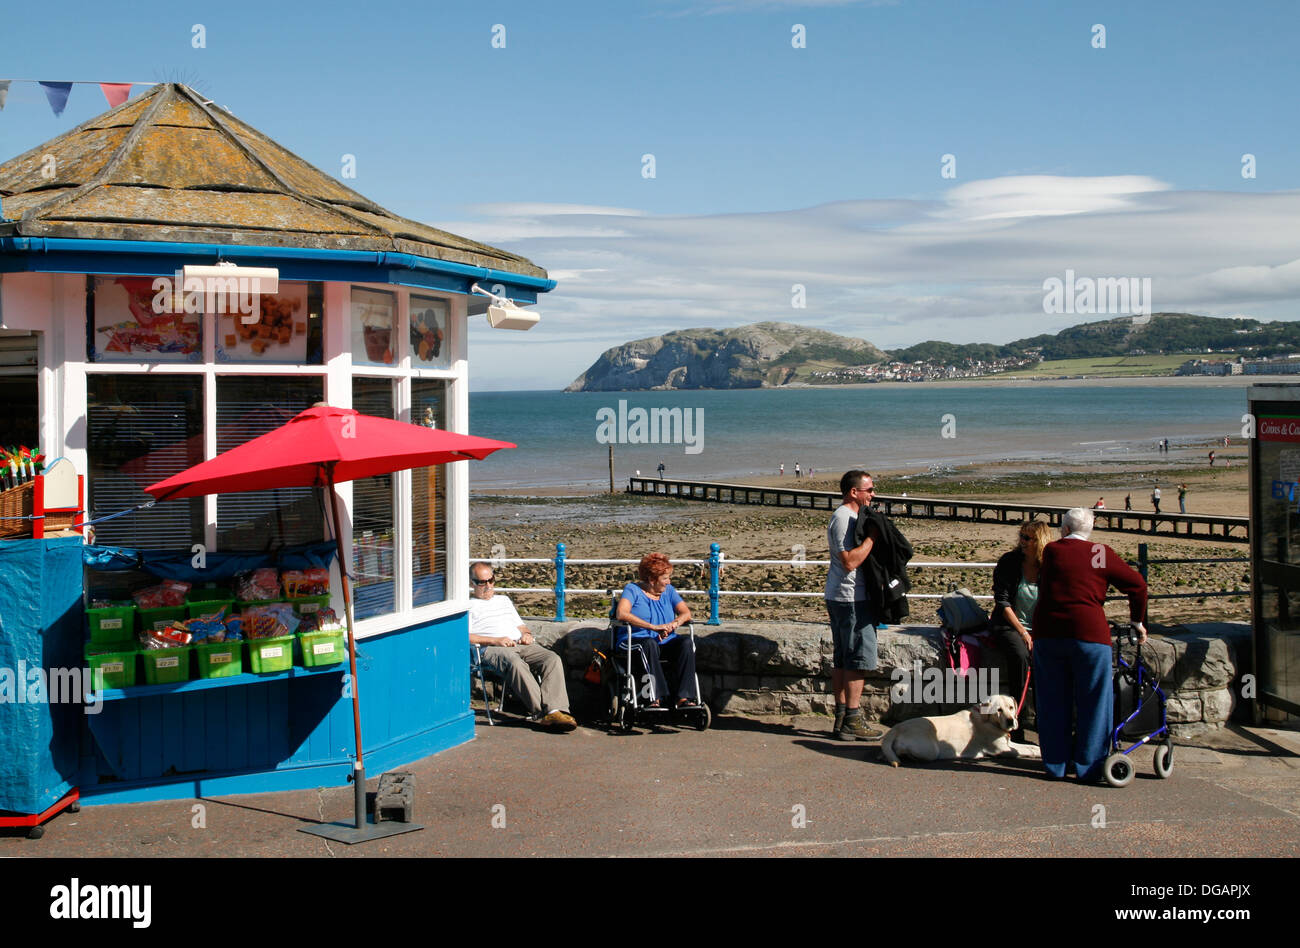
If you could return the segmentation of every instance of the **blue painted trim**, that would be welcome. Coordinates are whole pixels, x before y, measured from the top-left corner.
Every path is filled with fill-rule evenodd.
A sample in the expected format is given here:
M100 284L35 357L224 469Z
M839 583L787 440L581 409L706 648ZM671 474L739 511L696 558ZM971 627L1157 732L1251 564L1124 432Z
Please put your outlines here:
M281 279L375 282L467 293L472 282L501 283L507 288L507 295L519 301L535 302L537 294L555 289L556 281L490 268L480 267L395 252L143 241L18 237L0 237L0 272L50 272L106 274L169 275L185 263L204 264L228 261L250 266L273 266L281 270Z
M137 685L127 689L106 689L99 695L102 701L124 700L157 695L173 694L262 683L323 674L341 674L347 671L346 658L342 663L314 668L294 667L288 671L264 674L244 673L237 676L209 679L196 679L178 683L154 685Z
M350 757L344 761L333 761L280 769L273 771L249 771L212 775L206 774L200 778L180 777L165 782L155 779L104 784L82 793L81 802L87 806L163 801L324 788L347 788L352 765ZM375 778L388 769L409 765L439 752L467 742L475 737L473 713L467 712L464 716L376 749L366 749L365 755L368 778Z

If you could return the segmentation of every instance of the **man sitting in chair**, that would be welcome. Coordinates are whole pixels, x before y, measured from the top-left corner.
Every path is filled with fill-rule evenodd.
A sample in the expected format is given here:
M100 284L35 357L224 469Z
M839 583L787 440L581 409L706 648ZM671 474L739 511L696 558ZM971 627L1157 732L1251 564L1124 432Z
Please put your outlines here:
M482 647L482 666L500 673L509 689L523 701L531 719L538 721L542 727L558 732L572 731L578 724L568 712L569 704L562 661L556 653L537 644L508 597L495 594L494 570L490 564L479 561L471 566L472 597L469 612L469 642ZM540 688L533 676L534 672L541 676Z

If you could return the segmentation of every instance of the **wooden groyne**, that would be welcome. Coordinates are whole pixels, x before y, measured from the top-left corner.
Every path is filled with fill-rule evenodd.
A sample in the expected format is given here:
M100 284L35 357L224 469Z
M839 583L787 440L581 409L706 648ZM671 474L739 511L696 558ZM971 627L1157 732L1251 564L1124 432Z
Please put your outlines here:
M831 491L646 477L629 478L627 494L739 505L755 505L832 511L841 503L840 497ZM1071 507L1012 502L876 494L876 506L889 516L1012 524L1028 518L1039 517L1058 527L1062 516ZM1093 511L1098 529L1130 533L1174 535L1196 539L1248 542L1249 522L1247 517L1108 509Z

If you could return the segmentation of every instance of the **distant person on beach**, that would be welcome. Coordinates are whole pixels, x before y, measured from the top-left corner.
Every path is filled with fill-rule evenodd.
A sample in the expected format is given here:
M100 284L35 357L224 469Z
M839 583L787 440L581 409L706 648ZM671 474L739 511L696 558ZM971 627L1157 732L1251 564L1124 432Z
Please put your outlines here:
M1151 495L1151 500L1156 514L1160 514L1160 506L1161 492L1157 483L1153 488Z
M1071 761L1081 784L1100 779L1110 746L1110 728L1113 706L1111 633L1104 607L1107 588L1112 585L1128 597L1130 619L1143 642L1148 636L1142 622L1147 602L1147 582L1110 547L1090 541L1094 518L1090 511L1074 507L1062 516L1062 538L1045 546L1038 582L1038 597L1031 630L1038 733L1044 766L1050 777L1062 780Z
M666 554L655 552L643 557L637 567L638 581L626 584L616 607L615 620L630 627L630 639L625 629L616 643L616 648L627 648L634 643L645 658L651 689L648 698L649 707L657 707L670 700L678 706L691 705L696 699L695 652L690 638L677 635L675 630L691 621L691 612L671 583L673 567ZM665 670L662 659L667 659L671 666Z
M665 471L665 465L662 461L658 464L657 471L660 479L663 480Z
M1100 510L1105 509L1105 504L1104 497L1099 497L1095 503L1093 509L1096 510Z
M1125 497L1125 504L1124 508L1127 512L1132 510L1131 493L1127 493Z
M784 463L782 462L779 467L779 476L784 476Z
M869 506L876 490L870 473L856 469L845 472L840 481L842 504L834 511L827 530L830 563L824 594L833 640L832 688L835 702L834 737L843 740L867 740L883 736L883 731L868 725L863 718L860 703L867 673L876 670L878 664L876 631L867 597L866 582L859 568L866 562L878 537L873 529L858 546L853 546L859 512Z
M1216 453L1214 450L1210 450L1208 457L1209 461L1209 466L1213 468L1215 461L1216 457Z
M1186 484L1184 483L1178 485L1178 500L1181 513L1185 514L1187 512L1186 507L1186 497L1188 489Z
M798 480L801 476L801 468L799 462L796 461L794 468L794 475Z
M535 643L533 635L523 623L510 599L504 595L495 595L495 571L488 562L476 562L469 568L472 586L469 613L469 642L482 647L482 664L501 675L508 687L523 703L531 719L543 728L557 732L573 731L578 725L569 712L569 703L563 663L556 652ZM540 674L541 684L533 677Z
M1034 608L1038 597L1038 580L1043 551L1052 539L1052 530L1045 521L1026 520L1018 527L1016 547L999 558L993 574L993 593L995 602L990 621L990 635L1005 657L1010 680L1002 683L1001 690L1018 701L1026 694L1026 684L1033 645L1030 633ZM1013 733L1012 740L1023 741L1023 727Z

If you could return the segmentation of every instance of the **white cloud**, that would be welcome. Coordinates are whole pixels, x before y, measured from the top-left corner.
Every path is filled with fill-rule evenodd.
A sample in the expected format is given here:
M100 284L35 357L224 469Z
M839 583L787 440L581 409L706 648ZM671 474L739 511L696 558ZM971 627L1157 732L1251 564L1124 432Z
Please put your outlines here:
M734 326L767 319L789 321L865 338L886 349L930 339L1002 342L1091 320L1091 316L1048 316L1042 312L1043 280L1073 270L1077 276L1151 278L1154 310L1225 314L1247 313L1268 319L1300 317L1300 270L1293 222L1300 216L1300 192L1262 193L1175 191L1159 180L1141 176L1086 178L1020 176L960 184L934 200L847 201L789 211L697 216L657 216L615 208L544 205L487 205L483 219L446 228L491 243L493 234L517 234L516 239L495 241L547 268L560 284L538 304L543 323L527 335L474 332L476 374L483 387L514 387L496 366L523 364L546 339L546 365L534 368L560 388L586 369L608 346L677 329ZM791 308L792 284L806 287L807 308Z

